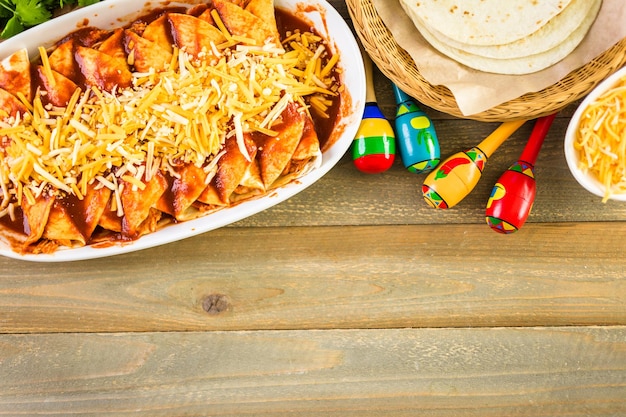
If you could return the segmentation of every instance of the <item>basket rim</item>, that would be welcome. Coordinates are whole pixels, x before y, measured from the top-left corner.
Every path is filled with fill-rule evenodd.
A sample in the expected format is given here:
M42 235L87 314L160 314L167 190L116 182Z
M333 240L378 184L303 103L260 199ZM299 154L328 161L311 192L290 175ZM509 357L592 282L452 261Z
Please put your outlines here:
M484 121L501 121L523 119L532 119L554 113L585 96L599 83L626 64L626 37L586 64L572 71L557 82L539 91L530 92L476 114L466 115L461 112L451 91L443 85L432 85L420 74L413 59L397 42L378 14L371 0L346 0L346 4L356 32L365 50L382 73L407 93L427 106L456 117Z

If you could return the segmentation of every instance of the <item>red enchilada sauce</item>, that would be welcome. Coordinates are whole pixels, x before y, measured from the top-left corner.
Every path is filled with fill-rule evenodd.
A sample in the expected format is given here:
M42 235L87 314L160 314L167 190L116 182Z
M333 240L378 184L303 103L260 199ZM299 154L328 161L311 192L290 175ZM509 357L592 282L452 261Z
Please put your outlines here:
M341 96L337 96L333 99L333 103L328 110L328 118L321 117L315 112L310 112L315 125L315 130L319 139L321 149L325 149L325 146L330 137L339 114ZM309 32L318 35L320 35L310 23L295 15L281 8L276 8L275 13L277 26L282 39L285 39L288 33L298 30L302 33ZM334 68L331 76L336 80L339 80L339 76ZM326 44L326 53L328 58L331 56L332 52Z
M322 117L314 111L310 111L321 148L324 149L335 127L335 123L339 116L342 96L338 93L335 97L327 97L332 101L332 105L328 108L327 117ZM72 195L59 196L56 203L62 205L64 210L70 213L74 224L81 234L87 235L88 224L89 220L83 217L90 215L89 202L80 200ZM307 32L319 35L313 26L308 22L286 10L276 8L275 15L278 29L282 39L295 31ZM113 31L100 29L92 27L84 27L67 35L57 43L57 47L70 39L76 45L92 47L112 35ZM129 25L140 31L141 26L145 26L165 13L171 12L186 13L197 16L207 9L207 5L197 5L187 10L180 7L176 7L157 9L140 17ZM0 227L28 236L30 229L21 207L16 205L12 221L11 216L7 215L0 217ZM88 88L75 61L72 79L76 81L78 86L84 90ZM35 65L31 65L32 92L43 84ZM102 230L98 227L87 244L102 241ZM340 78L338 72L333 68L331 75L339 83ZM108 241L121 240L121 236L116 238L107 231ZM330 59L332 52L326 44L326 60ZM115 83L120 80L108 79L107 83ZM115 77L110 72L107 76Z

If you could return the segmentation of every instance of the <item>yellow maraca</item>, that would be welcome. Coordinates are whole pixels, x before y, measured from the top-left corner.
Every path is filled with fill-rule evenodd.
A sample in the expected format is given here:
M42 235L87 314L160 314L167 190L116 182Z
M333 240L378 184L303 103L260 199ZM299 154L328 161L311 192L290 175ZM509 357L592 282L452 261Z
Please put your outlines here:
M486 161L498 148L508 138L520 127L524 124L526 120L517 120L503 123L480 143L467 151L459 152L449 157L425 178L422 188L424 200L431 206L438 209L446 209L454 206L464 199L474 188L480 179Z

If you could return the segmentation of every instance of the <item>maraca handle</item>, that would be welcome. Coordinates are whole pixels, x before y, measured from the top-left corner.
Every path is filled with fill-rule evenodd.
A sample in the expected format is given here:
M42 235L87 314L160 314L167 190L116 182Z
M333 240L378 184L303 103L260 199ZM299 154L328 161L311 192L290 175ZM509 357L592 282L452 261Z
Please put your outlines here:
M504 122L482 141L477 146L485 155L487 159L496 151L501 144L505 141L517 130L525 123L525 120L512 121Z
M374 85L373 68L373 64L371 59L369 55L360 44L359 44L364 66L365 77L366 83L366 103L374 103L377 101L375 91Z
M407 94L402 90L394 83L392 81L391 86L392 84L392 89L394 93L395 100L398 105L402 103L408 102L412 102L414 101L412 97Z
M545 138L556 116L556 113L550 115L541 117L537 119L534 126L528 141L519 159L531 165L534 165Z

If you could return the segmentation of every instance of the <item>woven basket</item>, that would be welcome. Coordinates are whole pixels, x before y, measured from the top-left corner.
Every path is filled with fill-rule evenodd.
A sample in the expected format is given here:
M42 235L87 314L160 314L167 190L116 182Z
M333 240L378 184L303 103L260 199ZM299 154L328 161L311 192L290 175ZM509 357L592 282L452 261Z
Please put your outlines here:
M482 121L500 121L520 119L532 119L553 113L584 96L605 78L626 64L626 38L622 40L587 64L570 73L558 82L538 92L531 92L482 112L468 116L462 114L450 90L444 86L431 84L422 77L410 55L396 43L392 35L380 18L371 0L345 0L356 31L365 49L382 73L407 93L425 105L457 117Z

